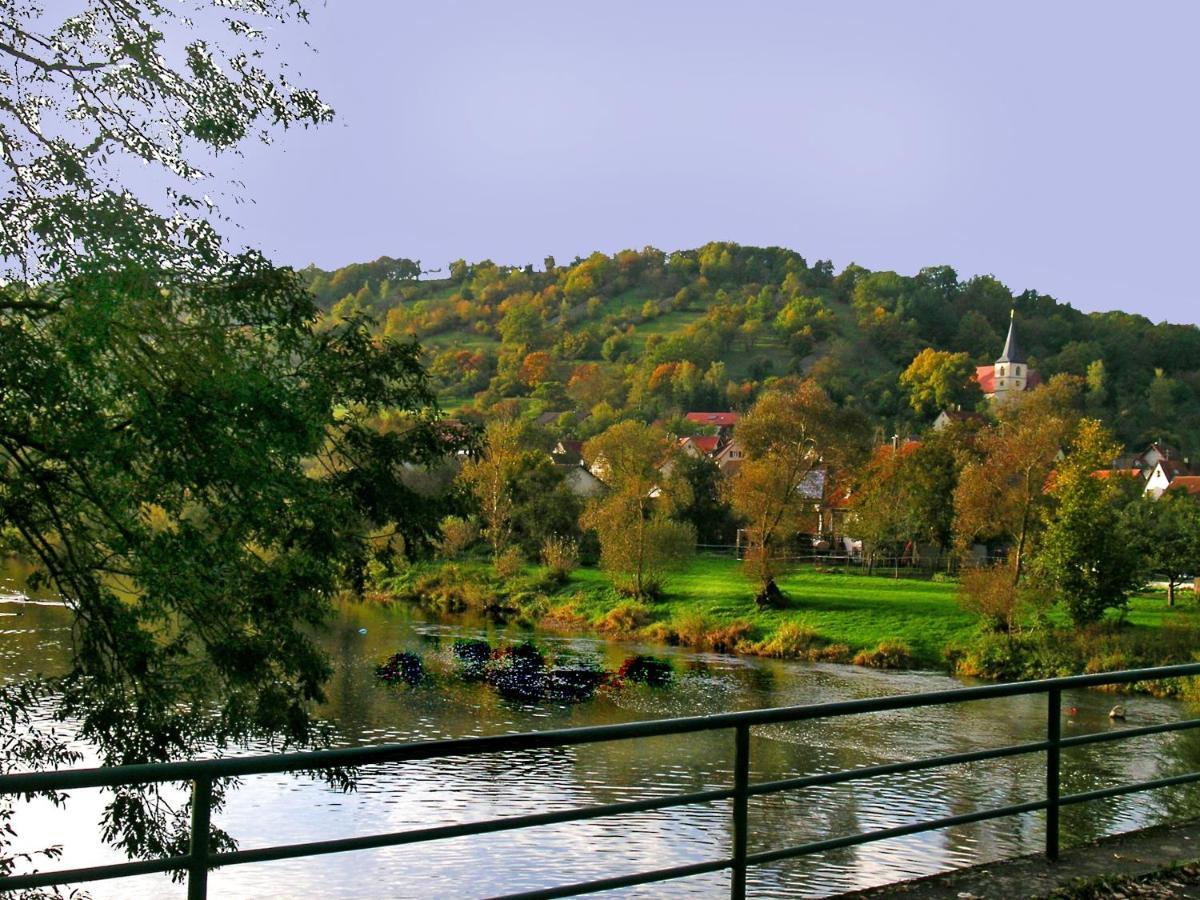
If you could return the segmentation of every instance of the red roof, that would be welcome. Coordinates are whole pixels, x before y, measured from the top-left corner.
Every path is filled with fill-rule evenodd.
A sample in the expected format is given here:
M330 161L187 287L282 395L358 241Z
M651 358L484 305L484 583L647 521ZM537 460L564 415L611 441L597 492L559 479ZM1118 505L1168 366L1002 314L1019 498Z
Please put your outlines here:
M1190 495L1200 495L1200 476L1190 475L1180 475L1173 480L1167 489L1169 491L1174 491L1178 490L1183 491Z
M702 454L711 455L716 452L720 444L720 437L717 435L697 435L681 439L680 444L690 441Z
M990 365L976 367L976 379L983 394L995 394L995 365ZM1042 378L1036 370L1028 369L1027 373L1025 390L1031 390L1042 383Z
M739 419L739 414L735 412L689 412L685 418L690 422L718 427L733 427Z

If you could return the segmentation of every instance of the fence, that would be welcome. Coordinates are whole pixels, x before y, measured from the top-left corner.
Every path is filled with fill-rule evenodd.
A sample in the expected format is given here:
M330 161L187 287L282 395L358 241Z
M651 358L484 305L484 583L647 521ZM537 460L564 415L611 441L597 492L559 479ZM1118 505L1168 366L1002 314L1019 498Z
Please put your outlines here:
M511 898L558 898L729 870L731 898L744 898L747 869L795 857L986 820L1044 810L1046 814L1045 855L1057 859L1059 847L1059 810L1063 806L1200 781L1200 771L1068 795L1060 795L1060 754L1062 749L1200 727L1200 718L1064 738L1061 734L1061 692L1065 689L1200 675L1200 663L802 706L529 733L238 758L17 774L0 776L0 794L106 787L151 782L190 783L192 794L191 842L187 855L0 878L0 891L90 882L150 873L187 872L189 900L207 897L208 871L219 867L411 844L728 800L732 800L732 856L696 863L506 895ZM209 851L210 800L214 780L231 777L504 753L720 730L731 731L734 747L734 782L726 788L391 833L216 853ZM1045 740L759 783L749 781L751 727L950 704L1029 694L1047 696ZM782 792L1033 753L1045 753L1045 798L755 853L748 852L749 798Z

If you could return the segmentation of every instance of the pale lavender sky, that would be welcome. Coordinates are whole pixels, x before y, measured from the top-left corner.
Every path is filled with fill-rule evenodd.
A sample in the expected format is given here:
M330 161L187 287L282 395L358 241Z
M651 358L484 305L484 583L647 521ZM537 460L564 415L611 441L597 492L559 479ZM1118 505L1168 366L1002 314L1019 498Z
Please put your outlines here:
M289 55L338 112L337 122L315 132L290 134L271 148L253 148L232 168L256 203L235 211L245 238L283 262L331 267L384 255L414 257L433 268L459 257L522 264L650 244L668 251L718 240L791 247L806 256L910 273L925 265L950 264L964 276L991 272L1015 290L1036 288L1085 310L1121 308L1159 320L1200 322L1200 290L1192 270L1197 258L1200 3L833 2L388 2L337 0L311 10L315 56Z

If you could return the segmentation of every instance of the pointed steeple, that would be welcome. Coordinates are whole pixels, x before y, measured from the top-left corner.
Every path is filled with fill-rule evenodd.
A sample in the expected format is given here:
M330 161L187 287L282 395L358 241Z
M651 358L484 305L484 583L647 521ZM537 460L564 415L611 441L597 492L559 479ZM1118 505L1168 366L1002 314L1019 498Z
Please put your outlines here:
M998 363L1025 363L1023 354L1019 347L1016 336L1015 329L1015 309L1010 310L1010 325L1002 354L996 361Z

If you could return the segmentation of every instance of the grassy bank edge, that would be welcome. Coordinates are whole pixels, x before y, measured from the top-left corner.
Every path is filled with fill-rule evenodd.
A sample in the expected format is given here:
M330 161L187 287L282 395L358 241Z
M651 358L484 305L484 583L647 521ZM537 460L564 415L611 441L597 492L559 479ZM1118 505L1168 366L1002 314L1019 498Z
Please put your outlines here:
M1014 636L982 633L975 617L958 605L956 583L851 573L808 566L787 574L778 582L790 600L785 610L755 608L752 588L734 559L702 555L668 580L666 595L653 602L630 600L613 590L603 573L594 568L579 568L564 581L555 580L545 569L531 567L508 579L500 579L486 561L417 563L399 575L378 579L375 600L416 603L438 613L484 613L541 629L579 631L713 651L890 668L939 669L966 676L997 680L1018 680L1194 661L1200 642L1200 607L1190 601L1169 610L1161 596L1135 597L1125 618L1077 634L1053 613L1037 626ZM1193 684L1134 684L1135 692L1175 696L1198 694Z

